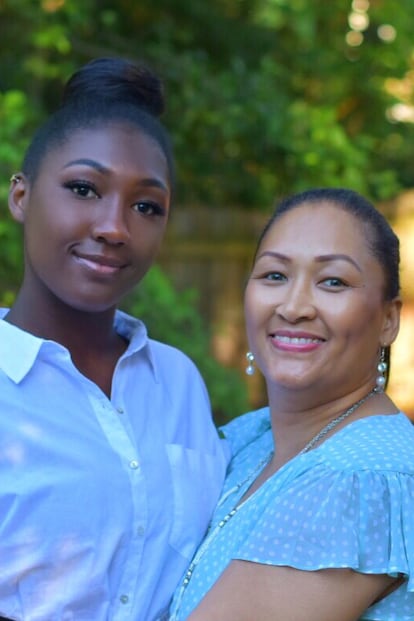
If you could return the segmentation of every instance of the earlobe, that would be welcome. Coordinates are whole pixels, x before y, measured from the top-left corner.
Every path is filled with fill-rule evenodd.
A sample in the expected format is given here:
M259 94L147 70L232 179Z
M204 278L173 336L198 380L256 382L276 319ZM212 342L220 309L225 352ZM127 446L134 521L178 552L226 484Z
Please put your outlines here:
M20 223L23 223L25 219L25 210L27 201L28 183L23 173L17 173L12 175L10 182L11 183L9 191L8 203L10 212L14 220Z
M381 343L386 345L390 345L394 342L398 335L400 323L400 315L402 304L401 297L396 297L388 303L388 307L384 320L383 329L381 339Z

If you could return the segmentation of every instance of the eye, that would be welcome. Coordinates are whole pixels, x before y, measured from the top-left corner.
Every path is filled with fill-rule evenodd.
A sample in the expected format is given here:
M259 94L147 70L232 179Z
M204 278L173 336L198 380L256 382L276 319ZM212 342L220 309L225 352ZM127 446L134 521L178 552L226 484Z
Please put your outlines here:
M279 282L284 282L287 278L283 273L275 271L276 272L270 272L263 274L263 278L268 281Z
M164 215L166 210L162 206L157 203L149 201L141 201L132 205L132 209L137 212L143 215L149 216L158 215Z
M322 280L320 283L328 288L335 288L335 289L347 287L347 283L340 278L336 277L329 277Z
M100 197L99 196L94 185L89 182L77 180L65 182L64 187L69 189L72 192L81 198L87 199Z

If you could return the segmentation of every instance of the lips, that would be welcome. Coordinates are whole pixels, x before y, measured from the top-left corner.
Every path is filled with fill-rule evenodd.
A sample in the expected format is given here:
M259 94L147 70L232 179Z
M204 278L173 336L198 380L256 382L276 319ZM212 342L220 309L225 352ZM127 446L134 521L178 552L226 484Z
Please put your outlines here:
M301 333L295 332L278 331L270 335L272 343L277 349L285 351L298 352L308 352L316 349L326 341L323 338L309 333L299 332Z
M81 254L75 253L73 255L78 263L90 270L96 273L103 274L114 274L126 267L127 263L119 258L100 254Z
M317 343L323 342L322 339L317 338L313 337L294 337L274 335L273 336L272 338L279 342L284 343L300 344Z

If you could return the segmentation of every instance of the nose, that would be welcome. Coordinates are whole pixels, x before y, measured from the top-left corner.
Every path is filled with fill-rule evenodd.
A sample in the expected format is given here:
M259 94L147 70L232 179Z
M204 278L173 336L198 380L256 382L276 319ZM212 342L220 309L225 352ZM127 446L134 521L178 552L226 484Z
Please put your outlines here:
M303 320L308 320L314 318L317 313L313 297L311 284L299 280L290 284L284 291L284 298L275 305L275 313L288 322L294 324L298 323Z
M114 199L110 201L102 201L99 205L92 224L92 235L94 240L112 245L123 245L129 240L129 231L127 221L127 209L123 202L119 199Z

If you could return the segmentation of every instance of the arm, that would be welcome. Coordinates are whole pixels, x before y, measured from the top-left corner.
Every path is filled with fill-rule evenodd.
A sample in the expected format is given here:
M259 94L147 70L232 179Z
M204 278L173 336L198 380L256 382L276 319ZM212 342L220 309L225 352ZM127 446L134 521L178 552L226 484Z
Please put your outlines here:
M303 571L291 568L266 565L243 561L233 561L191 615L187 621L330 621L356 621L367 608L393 585L395 579L385 575L371 575L361 574L348 569L328 569L316 571Z

